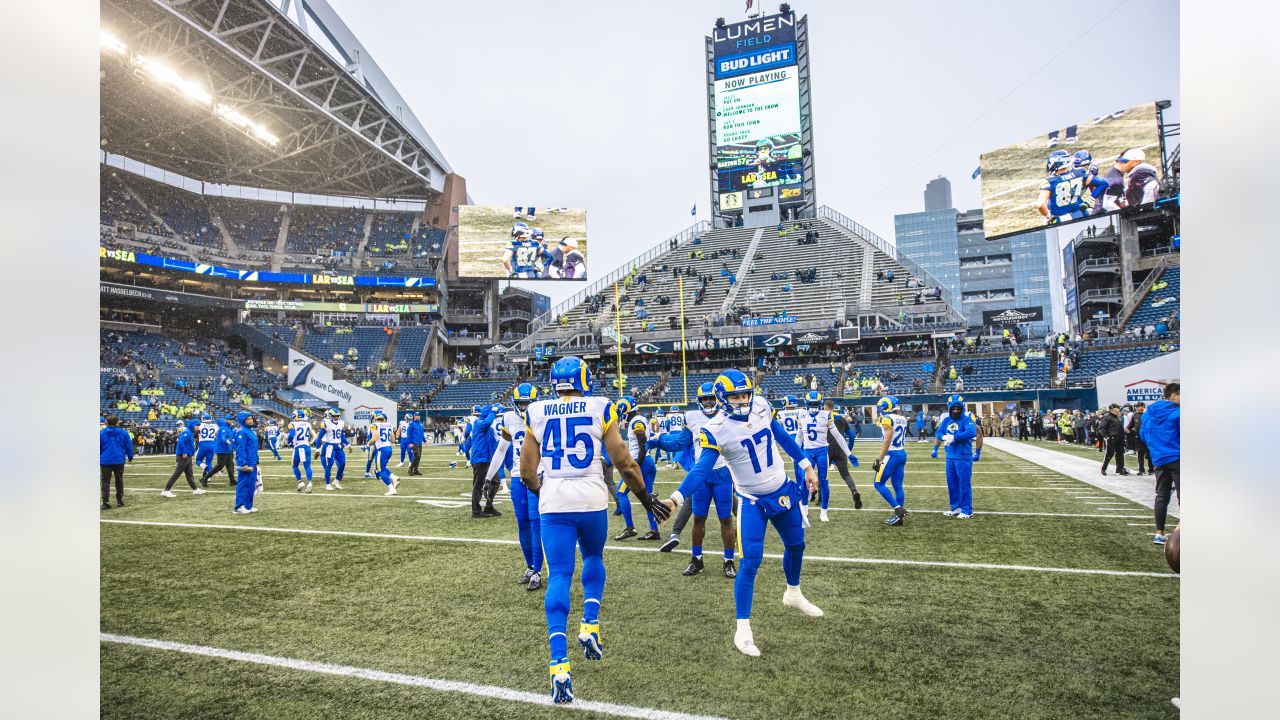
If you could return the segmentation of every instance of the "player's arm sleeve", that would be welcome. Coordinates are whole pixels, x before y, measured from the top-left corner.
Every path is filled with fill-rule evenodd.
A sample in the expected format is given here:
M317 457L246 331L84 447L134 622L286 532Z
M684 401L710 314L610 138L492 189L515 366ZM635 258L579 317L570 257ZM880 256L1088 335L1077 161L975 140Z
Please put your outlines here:
M1103 178L1096 176L1092 178L1090 186L1092 191L1091 194L1094 199L1101 197L1106 191L1109 186L1109 182Z
M504 431L495 450L493 458L503 458L503 461L490 463L485 478L486 482L491 481L506 464L505 459L506 454L511 445L511 441L509 435Z
M682 504L705 480L712 471L715 464L720 455L717 447L713 445L703 444L703 448L698 460L693 469L684 477L680 487L669 497L678 504Z
M975 438L977 434L974 423L970 422L970 423L962 425L961 429L957 432L952 434L953 438L953 441L965 441Z
M811 462L791 435L787 433L785 429L777 419L774 419L771 424L771 429L775 439L783 450L797 462L801 470L805 470L812 466Z
M648 434L644 422L638 422L632 425L631 431L635 436L637 442L639 458L643 459L648 451Z
M286 437L286 441L289 445L293 442L295 431L294 427L290 427Z
M678 452L692 447L693 441L693 434L686 426L680 430L675 432L662 433L654 442L654 445L661 450L671 452Z

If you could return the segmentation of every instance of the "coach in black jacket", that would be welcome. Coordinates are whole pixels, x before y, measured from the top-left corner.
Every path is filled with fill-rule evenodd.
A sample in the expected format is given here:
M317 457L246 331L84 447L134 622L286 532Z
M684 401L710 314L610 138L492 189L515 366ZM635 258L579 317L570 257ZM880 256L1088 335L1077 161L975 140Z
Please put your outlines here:
M1125 456L1124 451L1124 432L1123 425L1120 415L1120 406L1114 403L1108 407L1108 413L1103 416L1099 423L1098 432L1105 444L1106 451L1101 469L1101 475L1107 475L1107 466L1114 455L1115 458L1116 470L1117 475L1127 475L1131 474L1124 467Z

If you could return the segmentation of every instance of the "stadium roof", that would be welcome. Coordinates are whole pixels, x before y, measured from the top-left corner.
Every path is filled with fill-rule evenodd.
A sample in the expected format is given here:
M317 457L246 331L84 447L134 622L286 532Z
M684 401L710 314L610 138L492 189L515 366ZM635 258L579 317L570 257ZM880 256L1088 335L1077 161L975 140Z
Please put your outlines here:
M443 188L444 175L452 170L440 151L394 87L325 0L102 0L101 130L103 149L208 182L328 195L425 200Z

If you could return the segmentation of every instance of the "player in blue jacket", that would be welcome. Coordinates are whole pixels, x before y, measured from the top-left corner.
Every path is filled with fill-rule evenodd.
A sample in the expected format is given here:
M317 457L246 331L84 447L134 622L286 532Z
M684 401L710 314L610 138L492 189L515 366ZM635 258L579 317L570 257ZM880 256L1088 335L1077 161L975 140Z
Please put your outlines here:
M259 511L253 505L253 497L259 478L258 472L259 458L258 453L259 445L256 433L253 429L255 422L253 414L247 411L241 411L237 416L239 427L234 438L234 451L237 473L234 514L245 514Z
M201 484L207 486L208 481L225 468L229 479L229 485L234 486L236 479L233 472L234 468L233 446L235 430L233 428L234 417L229 417L217 422L217 433L214 445L214 452L217 463L210 469L205 469L201 479Z
M971 519L973 512L971 477L973 464L978 454L973 445L978 433L977 425L965 409L963 396L954 393L947 400L948 417L940 423L935 433L936 440L931 456L936 459L940 445L946 446L946 476L950 508L942 515L962 519Z
M409 417L410 421L407 427L407 434L411 458L409 476L419 476L423 475L419 468L425 435L425 431L417 413L411 413Z
M132 438L127 430L119 426L119 418L114 415L105 417L105 424L100 431L100 472L102 509L111 509L108 501L111 481L114 476L117 502L117 507L123 506L123 467L126 462L132 463L134 455Z
M188 484L192 490L193 495L204 494L203 485L208 485L202 478L202 487L197 487L194 479L192 467L195 450L194 432L199 423L195 420L191 420L184 426L180 423L181 431L176 441L175 450L175 468L160 496L171 498L176 496L171 489L181 475L185 474Z
M473 475L472 502L472 516L477 518L501 516L501 512L494 508L493 501L499 486L497 481L486 481L487 470L497 446L497 439L492 431L493 425L502 409L501 405L489 405L483 407L477 406L478 418L472 423L468 458ZM485 505L481 506L482 497Z

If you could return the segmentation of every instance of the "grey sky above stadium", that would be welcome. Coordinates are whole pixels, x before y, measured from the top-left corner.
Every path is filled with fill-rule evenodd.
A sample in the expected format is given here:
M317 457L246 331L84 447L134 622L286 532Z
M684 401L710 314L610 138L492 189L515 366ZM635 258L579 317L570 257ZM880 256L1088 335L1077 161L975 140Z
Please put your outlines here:
M428 2L397 0L330 0L411 106L479 203L588 208L591 280L690 225L695 202L700 220L709 218L703 37L721 15L731 22L744 19L745 0L606 2L600 0ZM892 242L894 214L923 210L923 186L937 174L951 178L955 205L962 209L979 207L979 181L970 179L982 152L1121 108L1158 99L1173 100L1170 120L1179 118L1179 7L1168 0L1107 0L1063 13L1059 5L1004 0L976 3L912 0L890 3L858 3L813 0L791 4L810 19L818 203L833 206ZM526 283L558 301L584 287L581 283Z

